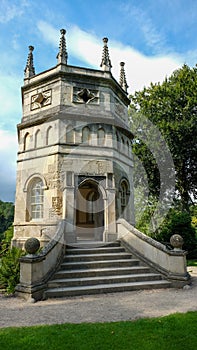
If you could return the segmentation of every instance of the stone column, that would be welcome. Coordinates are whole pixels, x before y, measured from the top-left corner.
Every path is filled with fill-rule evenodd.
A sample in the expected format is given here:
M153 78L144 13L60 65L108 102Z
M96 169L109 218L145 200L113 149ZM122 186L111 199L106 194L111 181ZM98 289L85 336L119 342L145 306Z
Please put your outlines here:
M116 240L117 236L116 229L116 214L115 199L116 191L114 181L114 175L110 173L108 173L107 180L107 184L106 191L107 197L105 203L105 209L104 207L105 213L105 230L104 234L105 240L107 242Z
M63 217L66 221L66 226L65 239L67 243L76 242L75 223L75 194L74 177L74 173L70 171L66 171L66 186L64 187L63 194Z
M130 186L129 199L127 207L127 221L134 226L135 224L135 219L134 202L134 194L133 179L132 172L130 169L129 178Z

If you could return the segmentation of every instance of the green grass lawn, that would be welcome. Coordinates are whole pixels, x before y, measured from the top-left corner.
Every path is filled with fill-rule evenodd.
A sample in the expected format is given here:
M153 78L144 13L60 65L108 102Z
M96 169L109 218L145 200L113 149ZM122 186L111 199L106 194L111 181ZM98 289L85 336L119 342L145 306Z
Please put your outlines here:
M143 319L135 321L104 323L63 324L62 325L42 326L15 328L6 328L0 329L0 349L5 350L53 350L63 350L67 349L72 350L129 350L165 350L193 350L197 349L197 312L189 312L185 314L176 314L165 317L149 319Z

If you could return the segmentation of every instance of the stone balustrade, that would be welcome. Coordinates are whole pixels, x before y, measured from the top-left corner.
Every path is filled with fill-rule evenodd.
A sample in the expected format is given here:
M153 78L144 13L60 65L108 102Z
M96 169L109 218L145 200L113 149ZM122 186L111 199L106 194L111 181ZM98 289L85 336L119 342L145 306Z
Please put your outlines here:
M117 226L118 238L121 242L123 246L138 257L143 261L148 264L161 273L172 282L173 287L181 287L187 284L190 279L190 276L187 271L186 258L187 252L179 249L170 250L164 245L139 231L123 219L119 219L117 222Z
M61 262L62 258L65 253L65 241L64 237L65 231L65 220L61 220L58 225L56 232L54 236L48 243L39 253L29 254L20 258L20 282L16 288L16 295L20 296L24 298L33 302L37 300L41 300L43 297L47 282L58 266Z

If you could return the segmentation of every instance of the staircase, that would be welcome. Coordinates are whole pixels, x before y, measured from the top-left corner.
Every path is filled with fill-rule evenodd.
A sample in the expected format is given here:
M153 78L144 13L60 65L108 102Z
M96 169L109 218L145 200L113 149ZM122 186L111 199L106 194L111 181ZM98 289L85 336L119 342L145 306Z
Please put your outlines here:
M67 246L66 254L59 270L54 274L52 279L48 283L45 293L45 298L66 297L104 293L130 291L142 289L150 289L170 287L170 282L162 279L162 276L158 273L152 272L148 266L142 265L139 259L137 259L130 254L126 252L124 248L120 246L120 242L116 242L109 244L100 246L77 244L74 246Z

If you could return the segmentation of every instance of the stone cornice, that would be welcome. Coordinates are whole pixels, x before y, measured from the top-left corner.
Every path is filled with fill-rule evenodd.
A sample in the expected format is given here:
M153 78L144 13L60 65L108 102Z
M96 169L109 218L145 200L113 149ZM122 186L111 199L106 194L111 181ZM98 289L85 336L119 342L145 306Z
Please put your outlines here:
M50 69L38 74L24 80L24 86L22 87L22 91L26 91L34 87L39 86L44 83L50 82L55 79L64 79L64 77L67 81L76 82L83 82L91 85L91 84L95 85L97 84L110 87L124 103L127 107L130 103L130 100L127 95L127 94L110 72L87 68L63 65L58 64L58 65Z

